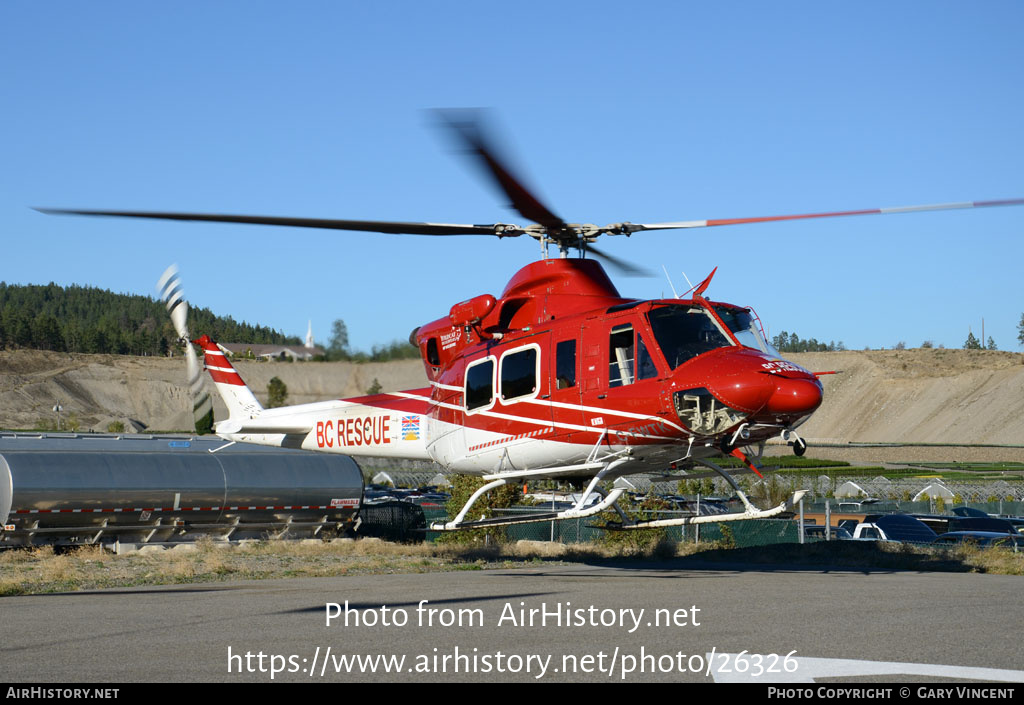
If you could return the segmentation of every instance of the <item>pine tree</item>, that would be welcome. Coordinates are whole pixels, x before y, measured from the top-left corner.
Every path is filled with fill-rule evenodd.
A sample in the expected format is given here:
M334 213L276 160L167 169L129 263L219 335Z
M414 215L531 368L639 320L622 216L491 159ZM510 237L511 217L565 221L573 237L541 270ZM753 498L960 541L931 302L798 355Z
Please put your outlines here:
M77 352L161 355L176 345L177 336L162 304L148 297L113 293L105 290L75 285L64 287L51 283L47 285L9 285L0 281L0 347L29 347ZM222 341L283 344L300 342L296 336L287 337L271 329L215 316L208 309L198 308L190 311L190 328Z
M328 349L329 360L341 360L348 359L349 353L349 341L347 327L342 319L336 319L332 325L332 332Z
M283 406L287 404L288 391L284 382L275 376L268 382L268 408L274 408Z

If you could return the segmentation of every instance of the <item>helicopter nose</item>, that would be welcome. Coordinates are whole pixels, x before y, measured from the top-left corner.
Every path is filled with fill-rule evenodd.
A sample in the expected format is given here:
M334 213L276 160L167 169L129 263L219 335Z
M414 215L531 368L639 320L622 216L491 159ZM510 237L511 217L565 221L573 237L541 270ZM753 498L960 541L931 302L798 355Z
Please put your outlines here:
M727 349L709 356L690 368L695 372L699 373L704 387L721 402L734 409L750 414L761 411L776 392L775 380L772 375L766 374L763 366L764 358L760 355L746 349L736 350Z
M725 376L716 383L709 386L709 390L722 402L732 408L744 411L748 413L754 413L764 408L767 403L777 394L777 389L773 379L769 375L746 372Z
M764 411L774 415L801 415L814 411L822 403L822 388L820 382L814 377L807 378L803 377L797 378L774 376L774 391L767 400Z

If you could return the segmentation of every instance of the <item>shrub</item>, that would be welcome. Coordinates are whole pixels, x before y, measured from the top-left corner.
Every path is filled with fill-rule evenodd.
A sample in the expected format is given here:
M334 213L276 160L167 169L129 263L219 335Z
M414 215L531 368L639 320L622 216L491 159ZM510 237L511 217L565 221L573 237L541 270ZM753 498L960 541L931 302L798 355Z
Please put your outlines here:
M494 509L511 507L522 499L521 487L517 484L509 484L494 489L478 499L464 520L471 521L494 516ZM446 505L449 521L454 519L473 493L488 482L481 478L463 475L458 475L453 478L450 498ZM439 537L438 543L475 543L489 540L501 543L507 540L506 527L489 527L477 529L446 532Z

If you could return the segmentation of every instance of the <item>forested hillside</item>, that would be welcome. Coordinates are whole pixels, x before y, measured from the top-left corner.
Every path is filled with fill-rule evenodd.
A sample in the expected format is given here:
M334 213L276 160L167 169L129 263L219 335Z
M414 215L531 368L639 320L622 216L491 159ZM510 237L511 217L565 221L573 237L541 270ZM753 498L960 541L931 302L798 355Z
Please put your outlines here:
M71 352L146 355L166 355L177 337L162 303L148 297L115 293L93 287L46 285L9 285L0 281L0 348L31 348L61 352ZM190 310L190 325L193 330L200 330L220 341L283 344L300 344L299 337L290 337L269 328L237 322L231 318L215 316L208 308Z

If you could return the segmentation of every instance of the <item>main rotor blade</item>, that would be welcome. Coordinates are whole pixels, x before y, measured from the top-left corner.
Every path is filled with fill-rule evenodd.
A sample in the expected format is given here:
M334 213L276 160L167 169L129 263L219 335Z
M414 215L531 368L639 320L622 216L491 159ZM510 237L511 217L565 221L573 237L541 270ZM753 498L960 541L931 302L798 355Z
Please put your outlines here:
M1018 205L1024 205L1024 198L1011 199L905 206L845 211L743 218L700 220L645 224L629 224L625 227L631 232L666 229L681 229L780 221L860 215L887 214L945 210Z
M597 249L594 245L587 243L585 246L586 251L591 253L603 260L615 269L622 275L632 277L650 277L655 276L652 271L624 260L617 258Z
M140 211L112 211L36 208L40 212L48 214L122 217L190 221L217 222L269 225L402 234L446 236L451 235L486 235L515 236L522 233L517 229L499 231L501 225L442 224L436 223L321 219L268 216L156 212Z
M514 175L507 165L507 161L499 158L498 151L493 142L486 139L480 111L443 111L436 111L440 118L468 151L476 155L487 173L491 175L499 187L510 199L510 205L525 218L542 225L549 230L549 234L556 236L565 226L565 222L535 196L524 184L522 179Z

